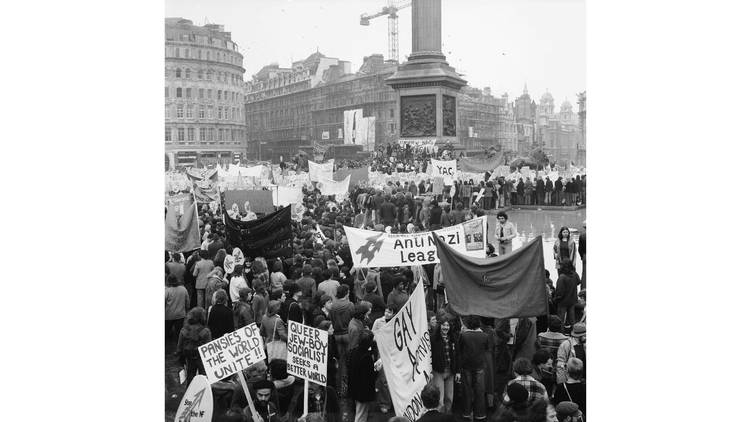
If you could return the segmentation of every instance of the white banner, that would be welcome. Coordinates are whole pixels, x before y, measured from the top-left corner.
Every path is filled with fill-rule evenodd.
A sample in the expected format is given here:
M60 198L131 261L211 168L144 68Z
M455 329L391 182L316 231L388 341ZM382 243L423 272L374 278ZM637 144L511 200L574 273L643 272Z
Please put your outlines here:
M290 204L302 203L303 199L303 194L301 186L278 186L272 188L273 198L273 202L274 206L279 206L284 207Z
M316 163L312 161L308 161L309 171L309 176L310 180L314 182L318 181L322 179L333 180L333 168L334 160L332 159L324 163L320 164Z
M323 179L319 180L318 186L320 190L322 195L336 195L338 199L342 200L348 192L349 184L351 176L352 175L348 175L344 180L340 181L329 180Z
M359 135L360 129L357 127L361 125L362 109L357 109L353 110L344 110L344 144L362 144L356 139Z
M310 327L295 321L289 320L289 329L287 343L287 372L292 375L304 379L306 379L319 385L326 386L327 380L328 331Z
M425 410L420 395L422 390L430 380L432 369L431 360L432 356L426 311L423 283L420 281L404 306L384 325L373 333L377 344L391 397L396 415L405 417L412 422L416 421Z
M253 364L266 358L265 352L258 328L254 322L246 326L203 345L199 346L199 353L204 365L206 376L211 384L221 380L249 367Z
M315 242L320 244L324 244L325 240L327 240L327 239L317 223L316 225L316 231L314 235L312 236L315 238Z
M439 263L434 241L429 231L416 233L402 234L390 234L344 226L354 267L395 267ZM434 232L453 249L462 254L473 257L480 258L486 257L487 227L487 217L483 216L458 225L451 226Z
M206 377L202 375L198 374L193 379L185 392L175 415L174 422L211 422L213 413L213 396L211 387Z
M443 177L446 184L450 184L456 176L457 172L457 160L449 160L445 161L432 159L431 161L432 169L432 175L436 177Z

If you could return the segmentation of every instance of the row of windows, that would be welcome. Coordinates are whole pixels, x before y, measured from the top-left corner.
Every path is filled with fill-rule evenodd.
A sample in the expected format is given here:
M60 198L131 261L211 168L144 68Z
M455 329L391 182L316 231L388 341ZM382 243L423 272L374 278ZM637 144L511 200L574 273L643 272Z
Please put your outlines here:
M190 88L176 87L174 91L175 98L184 98L188 99L192 98L203 99L213 99L221 101L229 101L237 103L241 103L242 96L240 93L231 91L207 89L201 88ZM169 87L165 87L165 98L169 98L172 91ZM193 97L195 93L197 96Z
M234 85L243 85L243 80L241 75L235 74L230 72L207 70L205 71L201 69L195 71L189 68L182 69L182 68L171 69L165 68L165 77L169 77L173 75L177 79L191 79L194 77L198 80L214 81L214 79L218 82L222 82Z
M188 48L190 47L165 47L165 56L168 57L192 59L205 60L210 60L218 62L228 63L240 66L242 65L242 60L238 55L228 54L225 52Z
M217 128L207 127L194 128L190 127L186 128L180 127L176 128L170 127L165 127L165 142L194 142L197 140L201 142L210 142L214 141L225 142L233 142L238 143L244 139L244 131L240 129Z
M228 120L242 122L242 114L238 108L234 107L229 107L217 106L215 115L214 111L214 107L210 105L209 106L199 105L197 108L197 115L199 119L209 119ZM194 118L194 112L195 106L191 104L177 104L175 107L176 112L172 114L172 106L168 105L165 106L165 116L168 120L174 116L179 119L185 118L190 119Z

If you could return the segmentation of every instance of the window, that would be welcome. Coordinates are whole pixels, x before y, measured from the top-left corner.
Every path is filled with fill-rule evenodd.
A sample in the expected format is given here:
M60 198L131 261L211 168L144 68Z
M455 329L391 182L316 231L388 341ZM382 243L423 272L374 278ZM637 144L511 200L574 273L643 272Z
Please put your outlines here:
M169 87L165 87L165 98L168 98L169 96Z
M213 72L209 70L210 71L207 71L206 75L206 79L210 81L211 79L212 81L213 76Z
M194 142L195 140L195 128L188 128L187 131L187 138L189 142Z
M390 125L390 132L392 135L395 131L395 126L392 122Z
M171 142L171 130L169 127L165 127L165 142Z
M229 98L228 97L227 91L224 91L224 99L225 101Z
M165 105L165 118L168 119L170 118L170 107L169 105Z
M389 112L389 114L390 118L394 118L394 109L390 109Z
M213 141L215 137L215 129L213 128L209 128L208 136L208 140L211 141Z
M192 94L192 88L186 88L185 91L185 98L191 98Z
M213 98L212 97L212 89L207 89L207 94L206 98L209 99Z
M183 128L178 128L178 141L180 142L184 142L185 140L185 129Z
M177 58L181 57L180 56L180 49L178 48L174 48L175 56Z
M203 71L201 70L199 70L197 76L198 74L198 79L201 80L203 79Z
M198 49L198 59L202 60L203 58L203 53L201 49Z
M182 98L182 88L178 87L177 89L176 87L176 97L178 98Z
M207 128L201 127L200 130L200 140L201 142L205 142L207 140L206 129Z
M221 128L219 128L218 131L218 141L223 142L224 138L224 130Z
M199 119L205 119L205 107L202 105L200 105L199 108Z
M177 118L181 119L184 118L184 107L182 104L178 104L180 105L177 105Z
M181 78L181 70L182 69L178 68L176 70L176 78Z
M187 105L186 108L186 118L191 119L193 118L193 105Z
M199 99L203 99L204 97L204 90L203 88L199 88L198 93L198 97Z
M184 57L186 58L190 58L189 49L185 48L183 49Z
M207 108L207 118L209 119L213 119L215 116L213 106L209 105Z
M191 73L190 69L186 69L185 72L185 77L186 79L190 79L191 75Z

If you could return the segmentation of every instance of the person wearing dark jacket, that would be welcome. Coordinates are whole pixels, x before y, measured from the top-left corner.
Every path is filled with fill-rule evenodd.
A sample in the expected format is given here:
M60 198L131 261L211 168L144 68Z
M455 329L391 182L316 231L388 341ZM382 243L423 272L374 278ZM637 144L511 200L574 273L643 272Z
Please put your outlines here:
M469 315L463 319L467 330L460 334L457 344L457 353L461 374L456 375L456 380L463 383L464 389L464 400L463 413L465 418L471 419L473 410L473 419L478 420L486 419L486 389L484 372L486 368L485 354L490 349L489 338L480 328L481 323L479 317L475 315Z
M228 296L224 290L220 290L215 293L216 304L209 308L208 315L207 325L211 332L212 338L217 339L228 333L234 332L234 315L232 310L227 305Z
M519 181L516 187L517 193L518 193L517 198L517 204L521 205L525 205L524 199L525 183L524 185L523 179L519 179Z
M440 391L434 384L427 384L420 394L425 411L419 419L417 419L417 422L455 422L456 418L448 411L439 411L438 408L440 405Z
M536 204L539 205L543 205L544 203L544 199L545 187L544 182L541 177L539 177L536 182Z
M567 326L572 326L575 322L575 306L578 301L577 294L577 288L578 280L571 262L565 261L560 270L560 276L558 277L555 289L555 301L558 311L558 316L563 323Z
M561 205L562 203L562 196L563 188L562 177L558 177L558 178L554 183L554 205Z
M357 374L357 376L350 376L348 380L349 394L356 404L356 409L355 422L367 422L368 416L368 404L375 400L376 395L375 388L376 375L374 367L374 362L372 354L370 350L373 345L373 335L371 331L367 330L361 336L359 345L351 351L348 361L348 374Z
M437 387L439 391L439 409L443 412L450 414L452 409L454 380L458 367L456 351L456 338L449 321L444 317L440 319L440 329L431 336L432 363L433 375L433 382Z
M198 351L198 347L212 340L211 332L205 325L205 310L199 306L190 310L187 314L186 323L179 332L176 354L178 355L181 364L185 365L187 376L187 386L197 373L205 374L205 370Z
M554 187L553 182L548 178L550 177L546 177L545 186L545 197L544 204L547 205L552 205L552 203L551 198Z
M393 226L396 221L397 215L397 209L395 205L391 202L391 195L386 194L384 198L384 202L380 205L379 210L380 222L385 226Z

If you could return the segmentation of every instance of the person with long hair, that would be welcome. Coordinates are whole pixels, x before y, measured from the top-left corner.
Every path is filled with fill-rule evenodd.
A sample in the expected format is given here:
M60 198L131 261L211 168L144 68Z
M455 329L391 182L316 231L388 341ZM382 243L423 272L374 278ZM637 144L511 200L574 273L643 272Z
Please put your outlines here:
M212 340L211 331L207 328L205 310L201 307L194 307L187 313L186 322L180 331L178 338L176 353L178 355L180 363L185 366L187 377L187 384L188 386L196 374L205 374L205 370L201 359L198 350L200 346L209 342Z
M350 396L355 402L355 422L367 422L368 416L368 407L370 402L374 401L376 397L375 386L376 376L373 357L370 349L374 345L372 332L368 330L361 334L359 343L356 348L352 350L349 356L347 364L349 374L357 374L348 378Z
M446 413L450 414L453 402L454 382L455 375L458 369L456 349L456 343L457 337L447 317L443 316L440 320L439 330L431 335L432 364L433 372L433 382L437 387L440 393L439 398L440 411Z
M553 254L556 264L556 269L559 271L562 267L564 262L570 262L575 267L576 249L576 245L571 236L570 229L566 226L562 226L557 237L558 237L553 247Z

